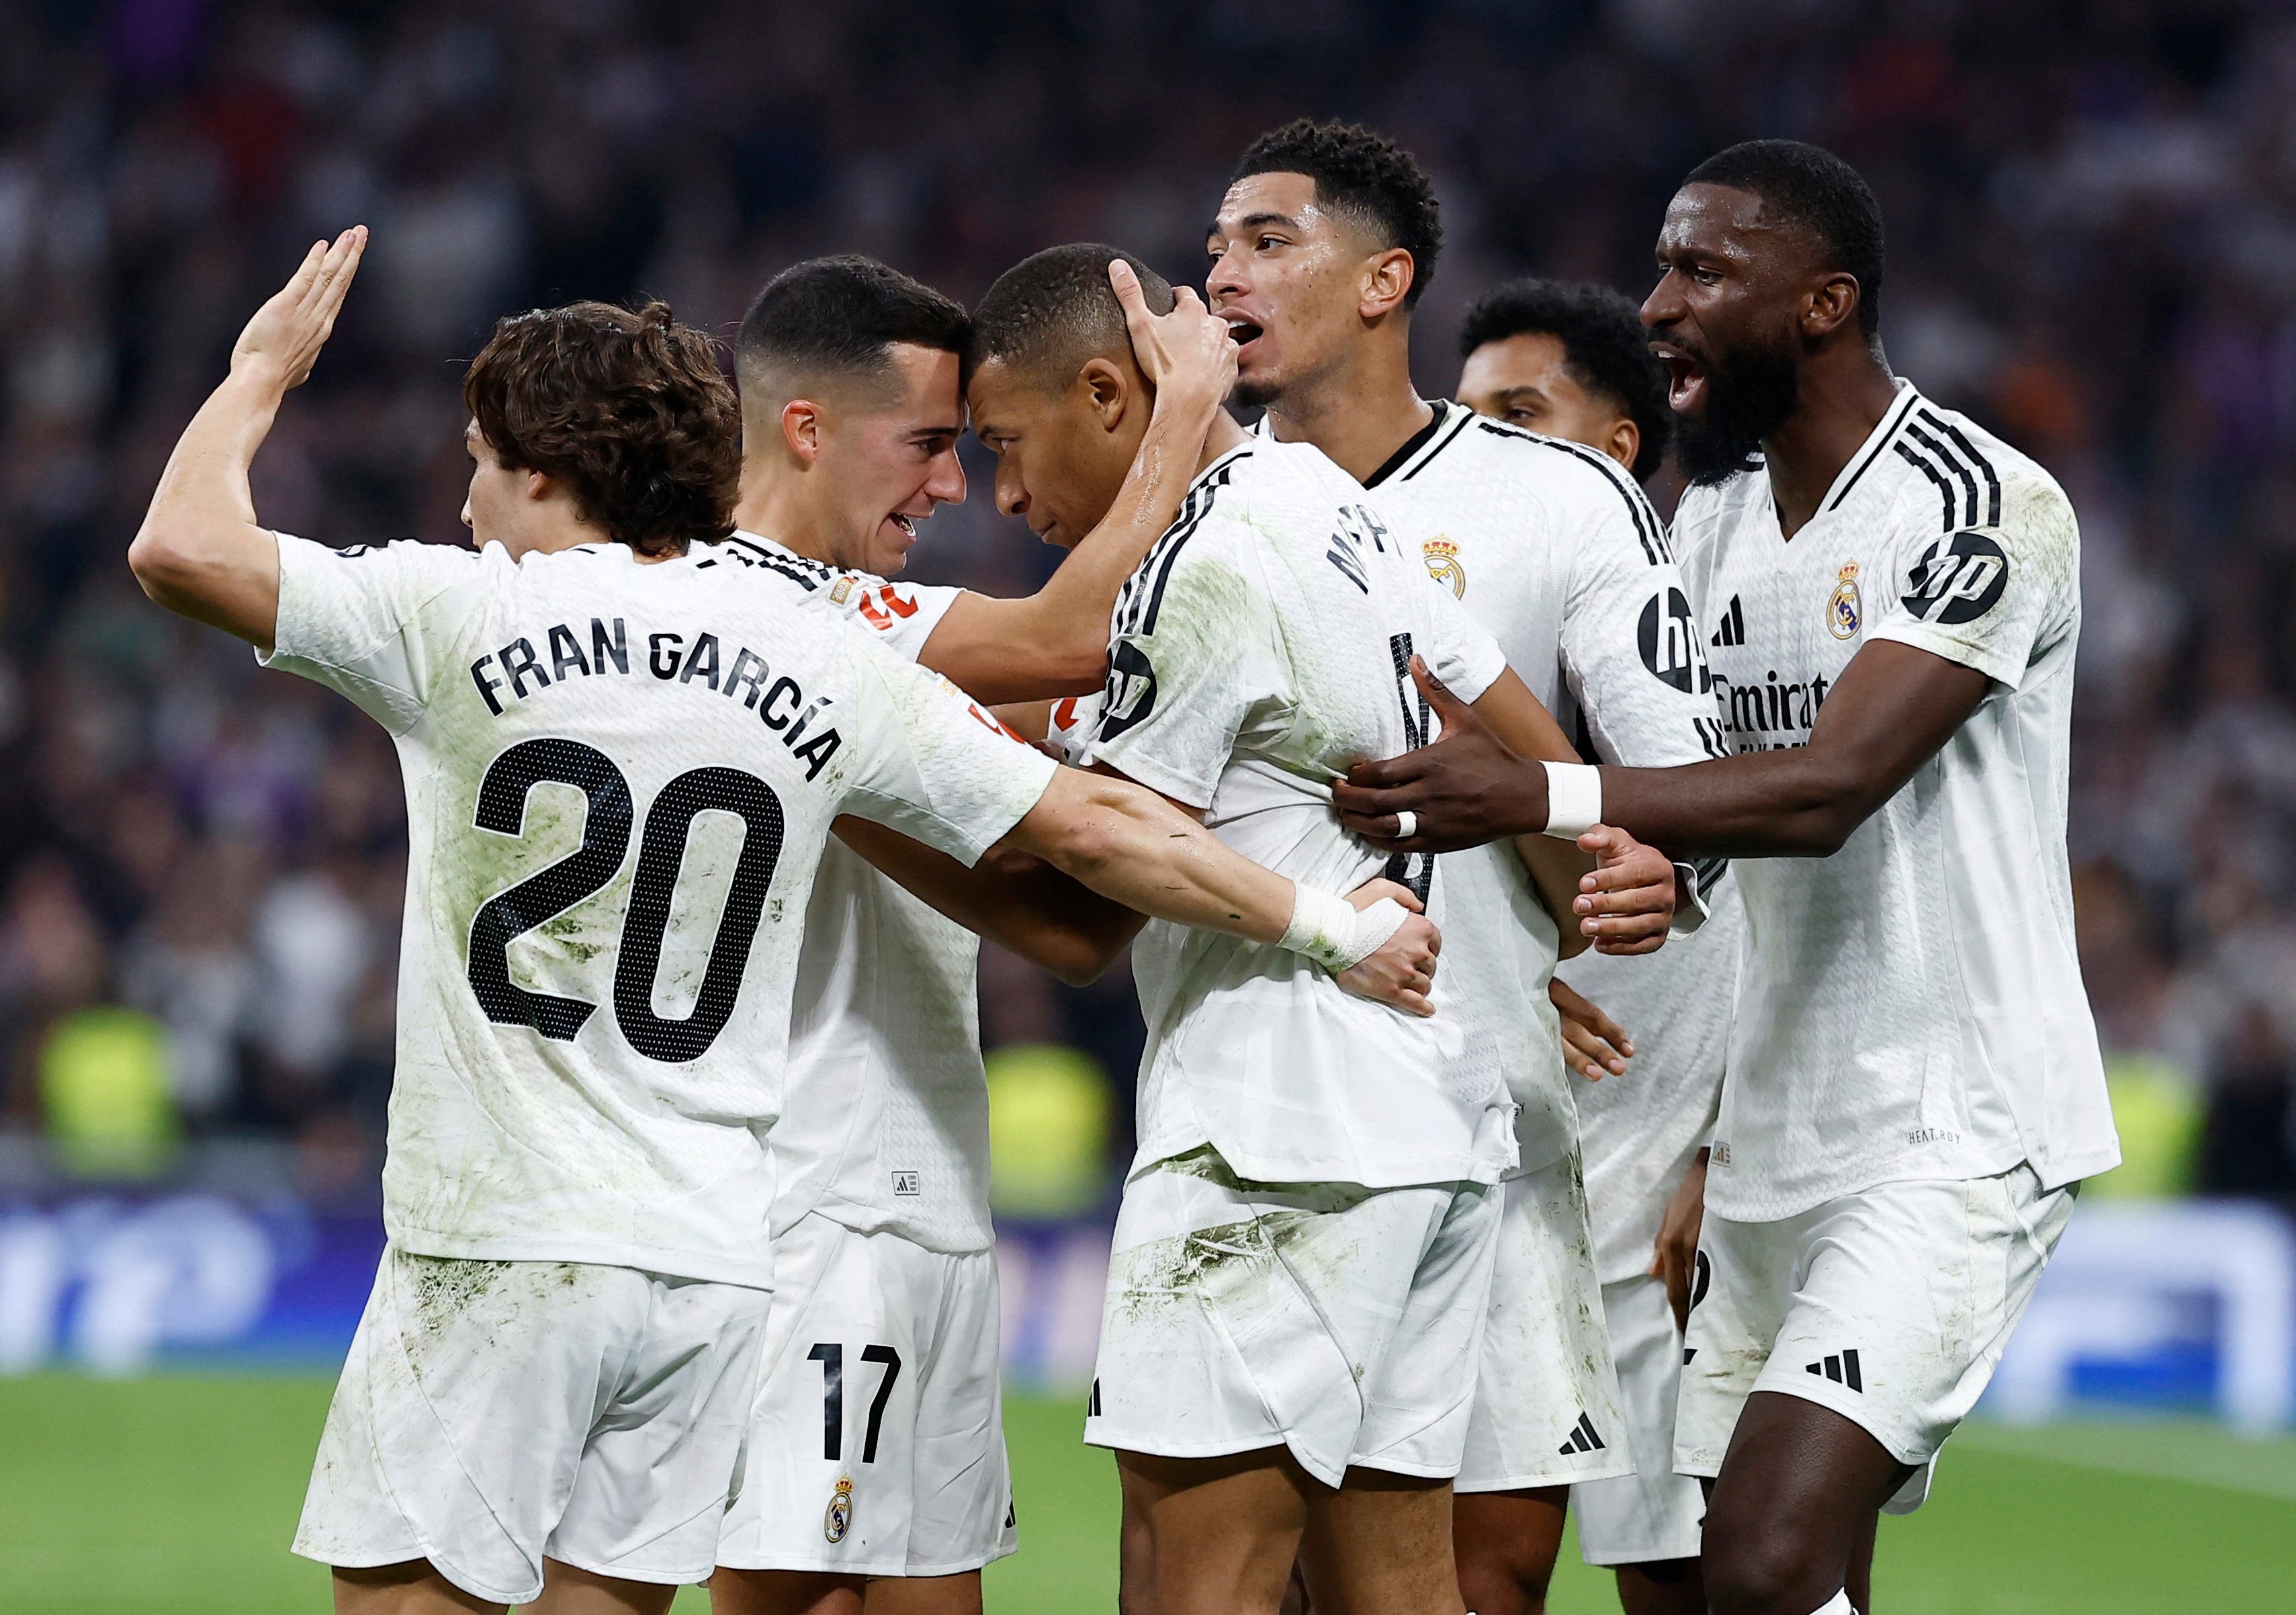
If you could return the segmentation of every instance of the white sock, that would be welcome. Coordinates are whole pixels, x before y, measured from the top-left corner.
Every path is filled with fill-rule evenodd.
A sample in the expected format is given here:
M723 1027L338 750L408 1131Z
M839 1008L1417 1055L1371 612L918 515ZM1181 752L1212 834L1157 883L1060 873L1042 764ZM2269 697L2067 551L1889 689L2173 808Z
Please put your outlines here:
M1811 1615L1858 1615L1844 1590L1838 1593L1817 1610Z

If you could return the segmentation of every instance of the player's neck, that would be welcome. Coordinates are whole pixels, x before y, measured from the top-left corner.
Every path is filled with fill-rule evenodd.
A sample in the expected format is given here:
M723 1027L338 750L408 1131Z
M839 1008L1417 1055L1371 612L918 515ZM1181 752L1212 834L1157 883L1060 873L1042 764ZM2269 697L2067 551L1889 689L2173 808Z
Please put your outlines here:
M1250 435L1223 408L1216 415L1195 467L1195 474L1200 474L1213 463L1236 447L1250 441Z
M1432 418L1432 406L1418 397L1411 379L1406 342L1372 339L1357 343L1349 362L1285 393L1267 407L1270 427L1278 440L1310 442L1359 482L1368 479Z
M824 529L809 504L806 478L757 461L744 460L733 518L735 529L771 539L794 553L832 566L839 564L830 551Z
M1895 384L1885 361L1861 345L1822 357L1805 366L1800 378L1798 401L1792 415L1777 431L1763 440L1765 462L1783 536L1789 540L1814 516L1834 481L1888 412L1895 398Z

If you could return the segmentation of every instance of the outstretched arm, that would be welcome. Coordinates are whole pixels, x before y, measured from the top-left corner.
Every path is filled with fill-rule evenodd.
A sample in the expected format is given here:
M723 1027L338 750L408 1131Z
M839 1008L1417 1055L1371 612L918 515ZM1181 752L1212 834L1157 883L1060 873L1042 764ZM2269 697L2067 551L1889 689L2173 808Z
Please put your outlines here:
M1130 266L1111 262L1111 283L1123 304L1136 356L1156 392L1150 425L1111 510L1036 594L1010 600L965 592L951 606L925 644L918 660L987 703L1086 693L1099 688L1105 676L1110 621L1119 590L1175 519L1235 373L1235 345L1225 323L1210 315L1192 290L1178 289L1173 311L1161 316L1150 313Z
M1674 868L1668 858L1606 825L1574 844L1540 833L1516 835L1516 850L1542 903L1557 924L1559 956L1572 958L1593 944L1604 953L1641 954L1657 949L1666 939L1676 900ZM1414 658L1447 735L1461 713L1470 714L1514 755L1576 764L1578 754L1547 710L1510 668L1469 708L1461 703ZM1600 867L1613 901L1598 914L1576 912L1584 880Z
M890 879L951 920L1044 967L1069 985L1081 986L1096 980L1144 923L1144 915L1097 894L1031 854L1007 846L993 849L969 869L955 859L872 821L848 816L835 820L833 831L849 847Z
M279 593L278 540L257 521L248 472L287 391L306 379L329 335L365 248L367 230L357 225L330 243L315 243L288 284L259 309L234 346L229 375L193 416L168 462L141 529L128 549L128 563L148 596L171 611L217 627L268 651L275 631Z
M1422 1015L1433 1013L1427 998L1440 936L1423 916L1405 911L1417 901L1400 887L1375 880L1344 899L1300 886L1234 852L1167 799L1130 781L1063 767L1057 770L1037 802L994 850L1011 848L1036 855L1103 896L1149 915L1294 950L1331 971L1346 990Z
M1904 643L1874 638L1857 652L1818 713L1808 745L1664 769L1601 768L1601 817L1677 856L1829 856L1950 738L1983 700L1991 683L1986 673ZM1445 850L1542 830L1549 821L1548 776L1540 762L1520 755L1487 726L1447 721L1438 742L1392 760L1359 765L1333 793L1348 827L1390 850ZM1398 841L1397 813L1414 812L1417 833Z

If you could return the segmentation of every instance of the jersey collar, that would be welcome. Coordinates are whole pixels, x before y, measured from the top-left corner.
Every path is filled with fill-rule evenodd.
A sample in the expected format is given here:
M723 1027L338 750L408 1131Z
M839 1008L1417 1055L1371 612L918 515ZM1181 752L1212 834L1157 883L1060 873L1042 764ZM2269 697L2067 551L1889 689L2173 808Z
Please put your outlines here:
M1821 516L1839 509L1874 462L1885 452L1909 417L1924 400L1915 384L1901 377L1894 377L1897 398L1860 448L1841 469L1817 508Z

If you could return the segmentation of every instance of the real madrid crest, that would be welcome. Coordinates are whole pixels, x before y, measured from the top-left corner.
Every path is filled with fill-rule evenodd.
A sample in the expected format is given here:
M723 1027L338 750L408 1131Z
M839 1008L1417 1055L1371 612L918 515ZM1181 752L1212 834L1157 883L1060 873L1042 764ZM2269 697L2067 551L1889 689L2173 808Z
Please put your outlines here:
M1465 586L1464 570L1457 558L1457 545L1444 537L1439 535L1424 542L1423 548L1424 562L1431 576L1449 587L1456 598L1463 598Z
M824 1521L824 1536L830 1544L840 1544L849 1532L854 1513L853 1483L849 1476L841 1476L836 1483L832 1496L826 1509Z
M1837 639L1849 640L1858 633L1862 620L1862 603L1857 581L1859 564L1854 561L1846 563L1840 569L1837 585L1830 600L1827 615L1829 629Z

